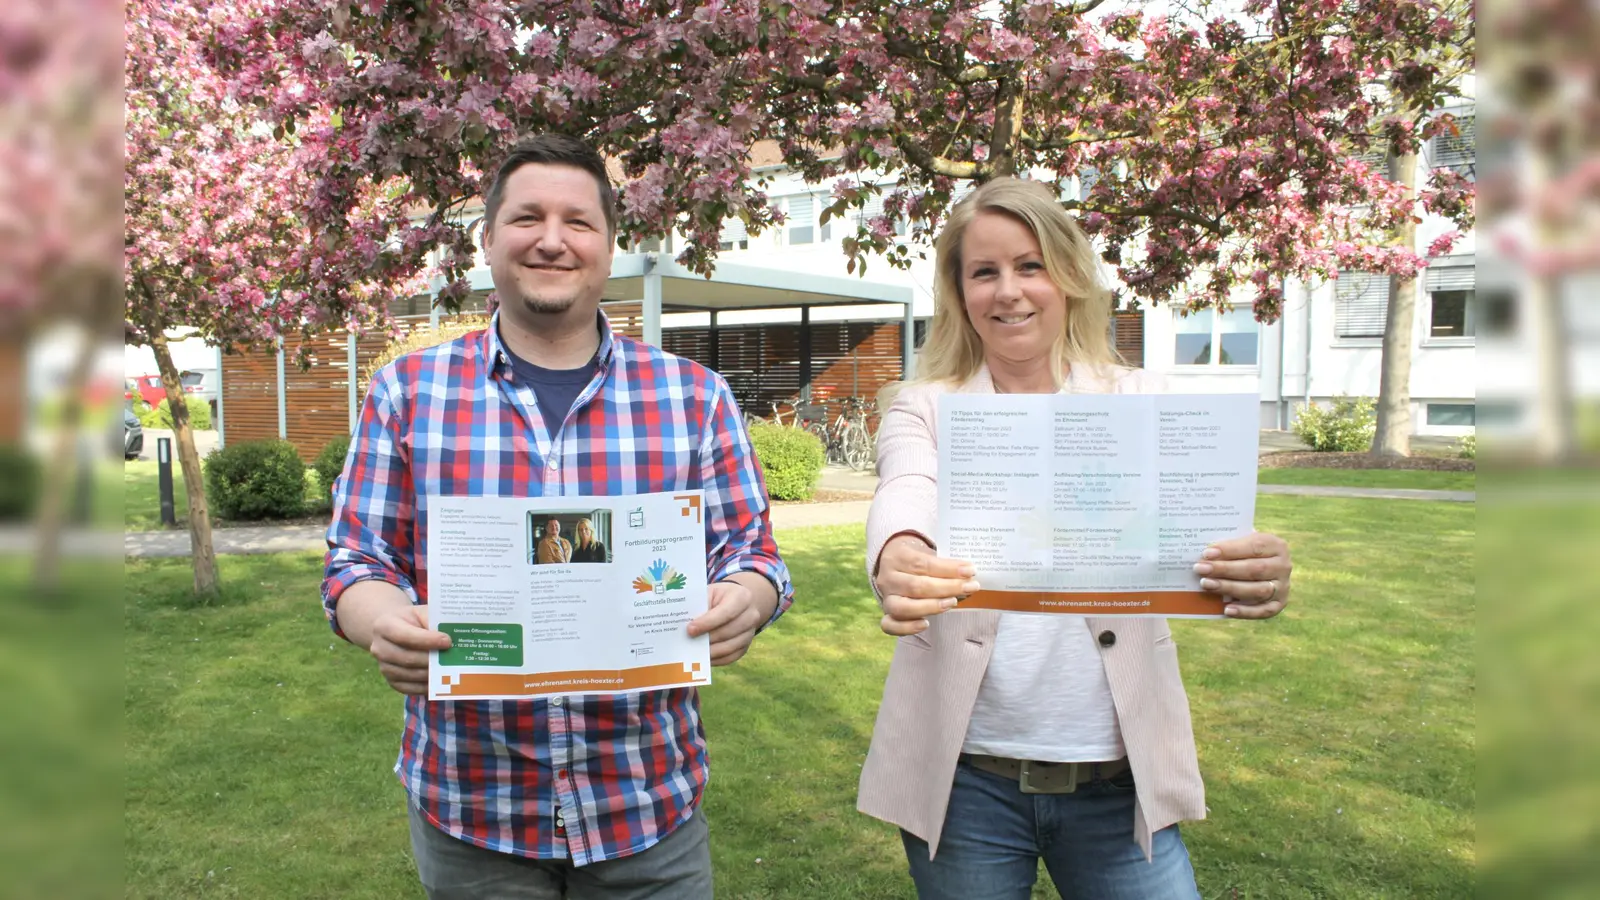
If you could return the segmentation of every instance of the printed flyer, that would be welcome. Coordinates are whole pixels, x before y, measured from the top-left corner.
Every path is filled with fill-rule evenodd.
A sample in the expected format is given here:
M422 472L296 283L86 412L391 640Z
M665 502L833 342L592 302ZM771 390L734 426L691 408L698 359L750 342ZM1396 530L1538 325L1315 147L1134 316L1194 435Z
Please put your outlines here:
M983 590L961 601L957 608L1100 616L1223 617L1224 598L1201 590L1192 568L1210 543L1252 532L1256 491L1259 399L1253 394L1191 395L947 394L939 399L939 555L974 563Z
M707 609L706 557L701 490L612 497L569 496L530 498L430 496L427 573L430 626L451 636L452 649L431 654L428 699L514 699L540 696L625 693L710 684L709 637L689 638L687 624Z

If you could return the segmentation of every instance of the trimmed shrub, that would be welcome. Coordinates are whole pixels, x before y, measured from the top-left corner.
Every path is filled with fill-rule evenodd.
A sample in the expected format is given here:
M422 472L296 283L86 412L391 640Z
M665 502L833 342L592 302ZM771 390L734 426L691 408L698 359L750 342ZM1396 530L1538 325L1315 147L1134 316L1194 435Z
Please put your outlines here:
M486 315L463 315L439 321L438 328L428 326L415 328L396 340L391 341L368 365L365 373L368 380L382 367L408 353L435 346L456 339L474 331L488 329L491 319Z
M1320 407L1314 404L1300 409L1292 429L1312 450L1320 452L1364 452L1370 450L1375 432L1375 417L1373 398L1340 396L1334 399L1331 407Z
M39 460L25 448L15 445L0 445L0 522L12 522L24 520L31 516L36 508L42 484L42 468Z
M343 470L350 443L350 435L332 438L321 450L313 464L318 482L324 495L331 494L335 481Z
M217 515L223 519L244 520L293 517L301 514L304 508L306 469L292 443L280 440L238 442L214 451L205 458L204 472L207 495Z
M164 398L155 408L146 407L147 412L141 412L135 407L135 412L144 427L171 430L174 426L169 401ZM209 403L197 397L185 397L185 405L189 413L191 428L198 430L211 430L212 424Z
M1457 449L1459 457L1465 459L1476 459L1476 434L1461 437L1458 442Z
M770 498L778 500L807 500L814 494L825 460L825 451L822 443L815 435L797 428L768 423L755 425L750 428L751 441L758 460L764 472L766 485Z

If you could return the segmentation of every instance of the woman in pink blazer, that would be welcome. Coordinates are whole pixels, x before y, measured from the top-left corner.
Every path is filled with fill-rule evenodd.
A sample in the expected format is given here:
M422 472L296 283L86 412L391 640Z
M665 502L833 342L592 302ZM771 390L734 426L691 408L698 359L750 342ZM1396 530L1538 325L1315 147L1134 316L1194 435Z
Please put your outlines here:
M1026 900L1042 859L1062 898L1198 898L1192 867L1175 823L1205 817L1205 803L1186 697L1170 632L1164 619L1008 615L987 610L940 616L978 588L982 573L963 561L939 557L933 542L937 505L937 400L940 393L1142 393L1162 390L1144 371L1122 367L1107 339L1111 299L1098 274L1100 263L1085 236L1044 185L1008 178L988 182L957 204L937 242L936 309L917 380L900 388L882 422L878 440L880 485L869 516L867 566L884 613L881 628L898 639L859 792L859 810L900 827L913 879L922 900ZM1265 619L1282 611L1290 591L1290 553L1280 537L1260 533L1212 545L1195 564L1204 589L1226 596L1228 616Z

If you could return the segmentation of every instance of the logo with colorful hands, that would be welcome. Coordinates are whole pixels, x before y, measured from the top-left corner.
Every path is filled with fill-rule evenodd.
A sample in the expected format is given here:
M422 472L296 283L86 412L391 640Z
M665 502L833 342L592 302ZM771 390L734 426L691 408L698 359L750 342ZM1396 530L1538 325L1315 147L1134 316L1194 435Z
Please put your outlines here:
M686 584L686 577L667 564L664 560L658 559L646 570L645 574L634 579L633 584L636 593L663 593L684 588Z

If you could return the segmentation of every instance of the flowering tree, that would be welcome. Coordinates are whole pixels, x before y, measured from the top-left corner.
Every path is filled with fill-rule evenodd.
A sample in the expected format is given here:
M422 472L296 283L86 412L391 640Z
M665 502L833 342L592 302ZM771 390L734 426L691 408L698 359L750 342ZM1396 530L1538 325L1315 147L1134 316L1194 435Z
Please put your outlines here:
M265 4L251 0L222 7L193 0L130 0L127 7L126 222L125 263L129 341L152 347L166 389L187 492L196 592L215 590L217 574L201 470L179 378L164 335L171 326L190 326L224 348L272 341L285 333L382 318L389 286L418 265L390 259L400 251L373 243L342 241L326 232L312 231L302 206L315 187L304 162L307 149L265 127L205 59L206 45L233 16L261 16ZM371 191L354 189L339 213L362 223L368 235L397 227L395 222L367 221L373 206L362 202ZM319 122L317 110L306 110L307 121Z
M1420 196L1417 181L1420 153L1427 139L1442 135L1459 136L1461 126L1452 115L1435 115L1435 104L1455 94L1456 88L1473 70L1475 59L1475 29L1469 0L1444 0L1439 11L1450 21L1460 23L1451 39L1415 52L1414 64L1426 66L1442 87L1441 94L1417 98L1399 88L1413 74L1404 66L1388 73L1382 84L1389 104L1384 122L1389 133L1387 170L1398 191L1398 202L1410 207L1420 206L1430 211L1440 207L1463 228L1474 221L1474 211L1467 205L1473 186L1465 174L1442 167L1430 168L1431 192ZM1415 315L1418 288L1416 271L1406 267L1392 271L1380 366L1380 384L1372 453L1379 456L1409 456L1412 427L1410 384ZM1391 247L1414 249L1417 243L1416 226L1421 220L1415 213L1397 218L1391 233ZM1426 257L1447 255L1461 234L1454 229L1434 239L1427 249Z
M73 471L82 462L75 451L96 351L104 339L101 326L120 304L117 245L120 222L121 176L116 162L121 150L120 21L115 0L22 0L0 6L0 359L7 374L19 374L27 339L45 325L75 324L82 343L66 381L54 448L48 458L39 514L39 545L34 556L35 586L49 590L57 586L62 528L65 522ZM4 405L17 419L0 422L0 442L20 438L23 403Z
M392 203L432 213L399 234L410 256L441 248L447 304L464 295L471 246L459 210L514 138L531 129L583 134L623 168L621 231L636 238L679 228L689 239L679 261L709 272L723 223L738 217L754 232L778 219L749 168L756 141L776 140L787 166L835 188L830 217L881 199L883 214L863 219L844 245L854 269L874 253L907 265L910 252L894 239L894 221L907 221L915 238L932 233L961 182L1025 170L1057 181L1135 298L1200 307L1236 302L1240 286L1263 320L1277 317L1284 276L1332 276L1340 268L1414 274L1424 261L1387 237L1415 204L1379 172L1352 160L1352 151L1412 139L1412 126L1385 113L1392 101L1431 110L1449 90L1426 55L1454 39L1459 26L1426 0L1300 3L1250 0L1239 14L1211 13L1206 6L1158 17L1124 5L1108 13L1098 0L904 3L897 0L641 2L637 0L466 0L448 5L397 5L368 0L277 0L274 15L239 21L218 34L218 56L272 120L316 147L314 220L335 242L393 240L397 234L366 231L343 214L359 185L399 180ZM1443 179L1423 188L1420 199L1445 215L1470 216L1470 190ZM319 126L317 109L337 111Z
M1541 462L1556 462L1579 452L1572 367L1579 350L1573 343L1561 294L1565 278L1600 272L1600 131L1592 125L1600 115L1600 62L1592 51L1600 37L1600 10L1580 0L1534 0L1485 4L1484 21L1499 40L1485 53L1484 71L1491 108L1485 128L1503 142L1503 155L1482 174L1484 218L1499 256L1516 268L1521 286L1522 327L1531 333L1538 391L1533 398L1534 451Z

